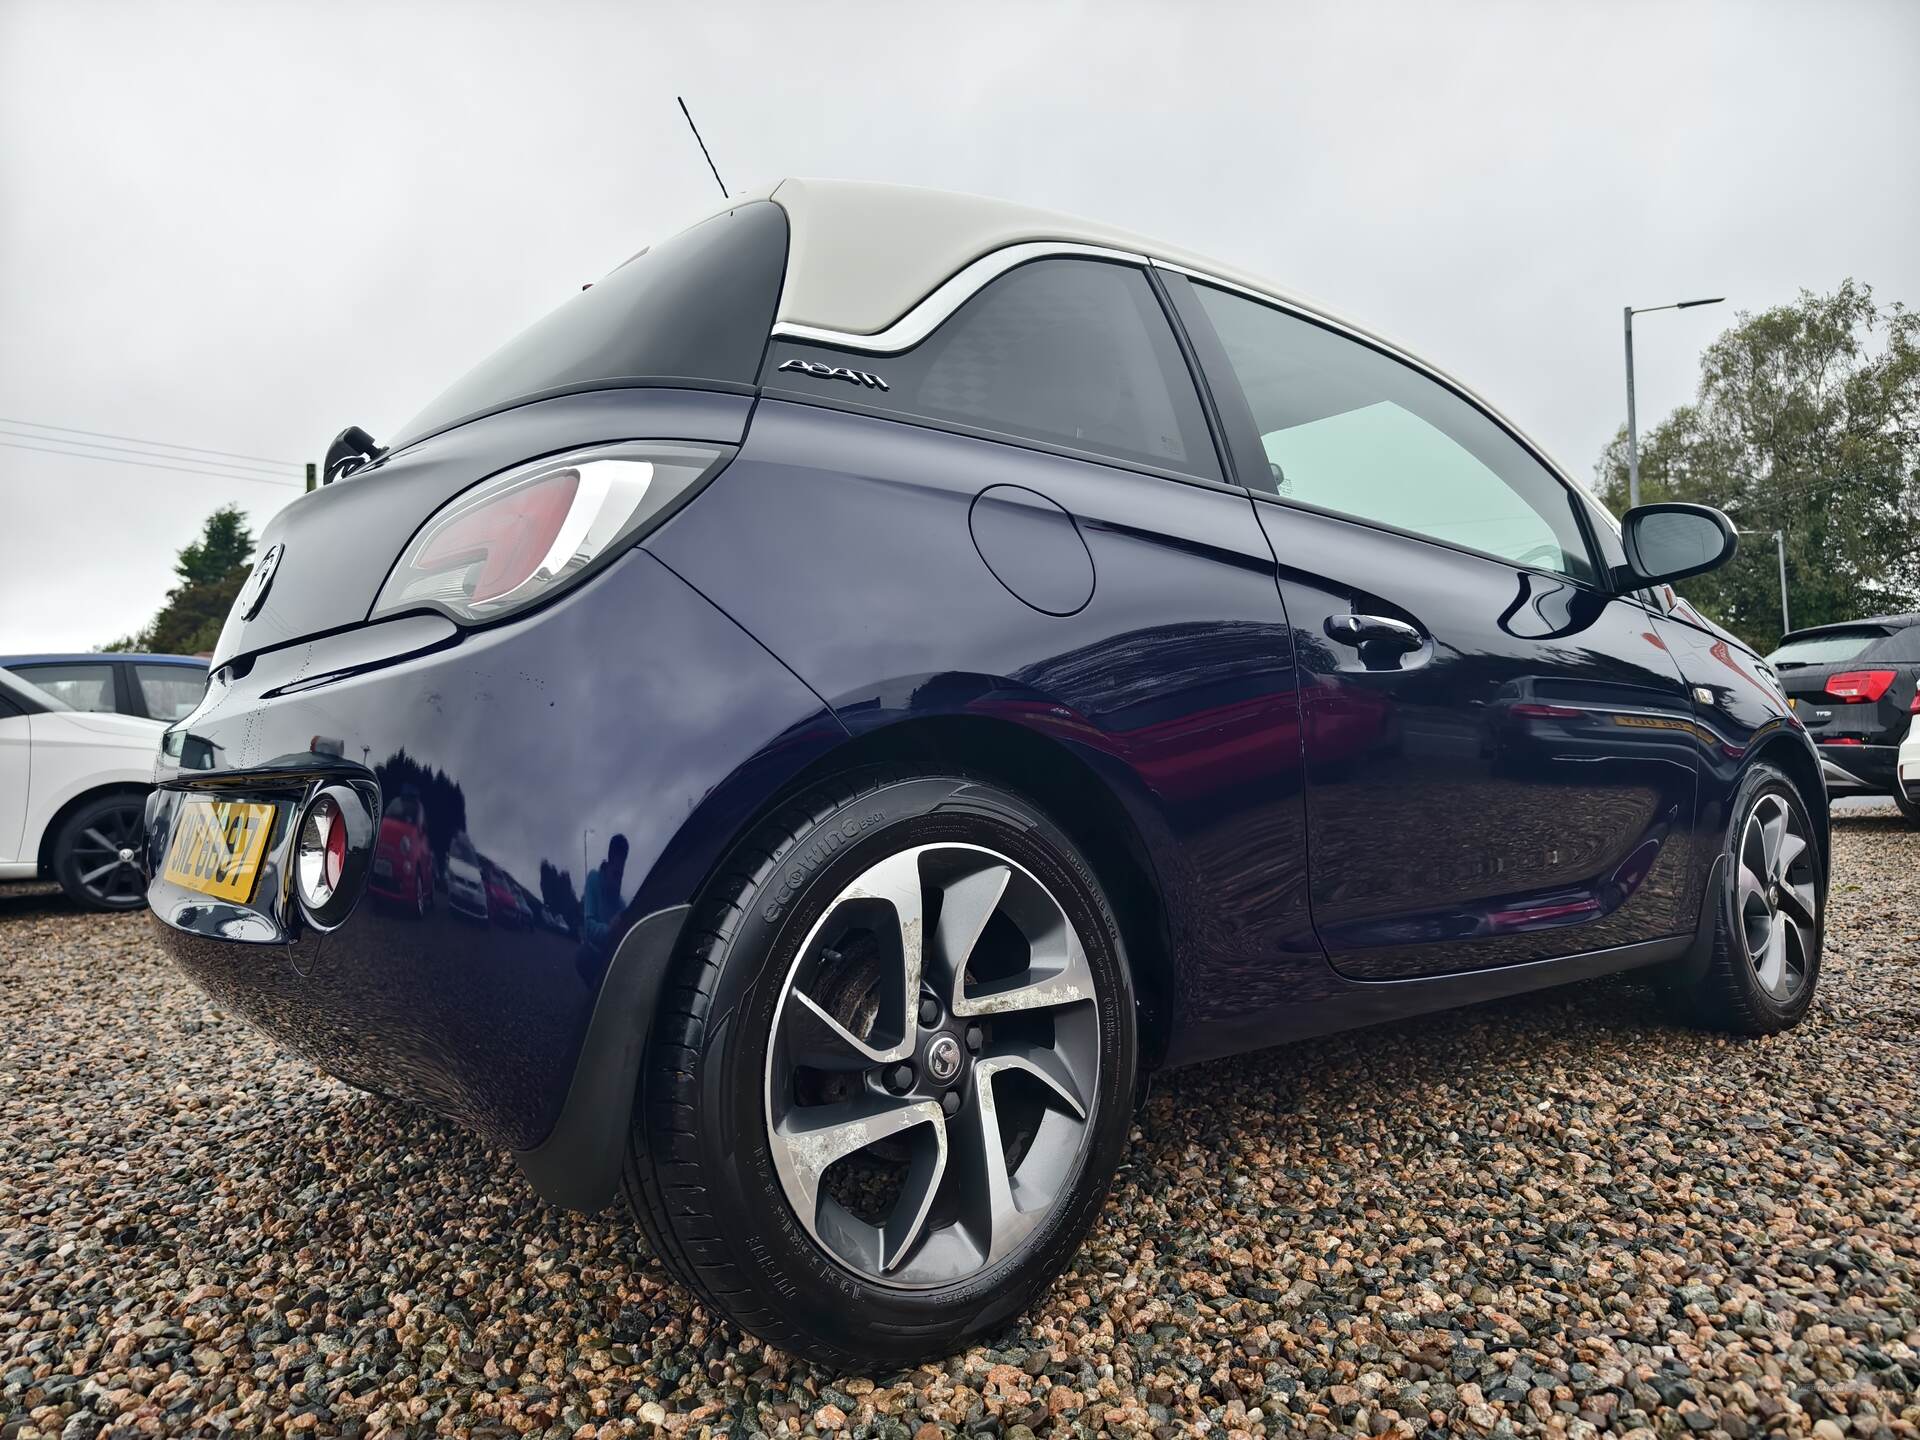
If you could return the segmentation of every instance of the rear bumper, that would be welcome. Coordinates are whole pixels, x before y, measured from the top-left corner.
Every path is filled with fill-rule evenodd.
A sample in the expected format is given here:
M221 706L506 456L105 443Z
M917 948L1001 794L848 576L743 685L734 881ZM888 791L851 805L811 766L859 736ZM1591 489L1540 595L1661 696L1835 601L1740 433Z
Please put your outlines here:
M179 966L226 1006L341 1079L428 1105L519 1153L538 1156L551 1136L581 1130L562 1122L594 1028L621 1027L636 1048L648 1029L652 992L624 991L609 1022L595 1019L613 954L643 919L688 903L740 819L844 732L787 670L650 554L636 550L578 592L520 622L464 634L394 622L265 654L168 734L148 811L149 899L156 926ZM305 795L328 780L361 786L376 816L381 792L408 783L421 794L435 851L464 829L478 850L547 904L575 904L615 834L628 837L624 911L604 941L586 944L549 926L475 926L473 898L463 894L424 916L362 897L339 927L322 935L303 921L288 882L292 824ZM213 901L164 878L164 850L184 800L205 793L274 803L275 823L258 882L244 905ZM650 924L648 981L663 967L678 925ZM596 1185L548 1179L542 1190L580 1197ZM595 1106L607 1111L606 1060L596 1058ZM631 1078L612 1119L625 1127Z
M1892 793L1895 787L1897 746L1816 744L1829 789L1837 793L1853 792Z

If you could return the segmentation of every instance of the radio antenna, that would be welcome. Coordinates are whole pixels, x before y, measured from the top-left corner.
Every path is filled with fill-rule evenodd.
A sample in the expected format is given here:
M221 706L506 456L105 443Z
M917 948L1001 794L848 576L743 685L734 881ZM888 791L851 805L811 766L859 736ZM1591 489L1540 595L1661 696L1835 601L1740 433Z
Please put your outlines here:
M715 164L685 103L684 98L675 96L680 108L711 170L724 198L731 198Z

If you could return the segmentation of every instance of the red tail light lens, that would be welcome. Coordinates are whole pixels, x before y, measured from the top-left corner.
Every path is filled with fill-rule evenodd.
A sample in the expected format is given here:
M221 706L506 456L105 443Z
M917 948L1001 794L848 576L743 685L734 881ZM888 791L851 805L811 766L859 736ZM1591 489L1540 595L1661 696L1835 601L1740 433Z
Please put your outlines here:
M1850 703L1875 702L1883 696L1896 678L1896 672L1892 670L1867 670L1836 674L1827 681L1827 693L1837 699Z
M390 572L369 618L432 608L468 623L498 619L546 599L615 557L675 510L723 465L732 450L683 444L628 442L560 455L509 470L455 497L423 526Z
M579 472L569 468L546 474L464 511L436 530L414 557L415 568L434 574L461 572L469 602L495 601L534 574L556 538L578 491Z

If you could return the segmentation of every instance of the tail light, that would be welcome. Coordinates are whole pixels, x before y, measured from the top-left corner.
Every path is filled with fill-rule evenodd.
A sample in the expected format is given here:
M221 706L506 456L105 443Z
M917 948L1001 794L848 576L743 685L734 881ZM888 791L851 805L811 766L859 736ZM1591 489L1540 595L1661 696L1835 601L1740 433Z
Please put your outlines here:
M1877 702L1894 682L1897 672L1890 670L1865 670L1836 674L1829 679L1826 686L1827 693L1837 699L1850 703Z
M429 519L398 558L368 618L422 609L438 610L463 623L484 623L515 613L558 593L616 557L690 498L731 457L731 449L678 443L626 442L551 457L509 470L459 495Z

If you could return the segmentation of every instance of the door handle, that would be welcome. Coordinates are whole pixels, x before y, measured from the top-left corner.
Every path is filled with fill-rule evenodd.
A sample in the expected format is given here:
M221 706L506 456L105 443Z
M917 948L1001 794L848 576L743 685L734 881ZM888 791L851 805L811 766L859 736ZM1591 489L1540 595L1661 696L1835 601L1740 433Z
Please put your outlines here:
M1327 617L1324 626L1327 634L1335 641L1354 646L1378 643L1397 649L1410 651L1422 648L1426 639L1415 626L1387 617L1357 614L1342 614Z

